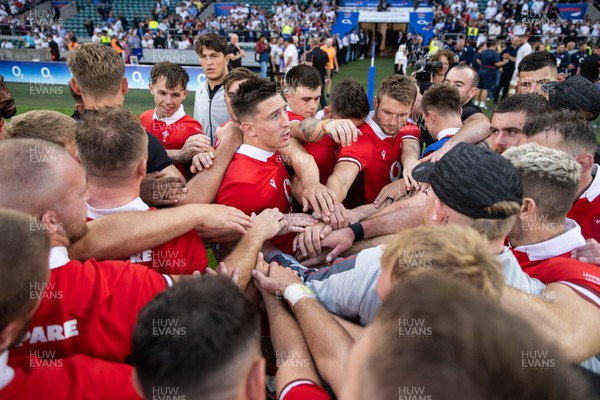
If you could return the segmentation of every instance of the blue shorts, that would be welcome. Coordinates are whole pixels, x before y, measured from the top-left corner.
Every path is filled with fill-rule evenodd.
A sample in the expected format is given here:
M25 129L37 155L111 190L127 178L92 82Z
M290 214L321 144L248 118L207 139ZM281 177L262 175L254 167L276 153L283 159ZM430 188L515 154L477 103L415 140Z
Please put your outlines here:
M488 91L492 90L495 84L496 80L496 76L497 70L488 68L481 66L479 70L480 80L480 88Z

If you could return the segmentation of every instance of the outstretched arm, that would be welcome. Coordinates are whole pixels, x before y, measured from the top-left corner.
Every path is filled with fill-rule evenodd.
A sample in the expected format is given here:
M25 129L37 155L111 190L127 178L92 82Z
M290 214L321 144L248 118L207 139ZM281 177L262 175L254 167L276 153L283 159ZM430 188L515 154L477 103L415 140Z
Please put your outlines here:
M293 286L307 294L308 288L301 284L300 279L290 270L275 264L271 264L268 277L255 269L253 276L259 285L265 290L273 294L283 295L282 288L287 300L297 301L292 306L293 313L295 314L311 353L323 378L330 384L334 392L339 395L345 379L345 374L340 365L344 365L354 341L348 333L334 318L327 310L320 305L313 295L300 295L299 299L297 289L293 300L288 287Z
M145 212L126 212L106 216L100 219L88 222L88 233L82 238L69 246L69 254L73 259L84 260L95 258L99 260L127 258L134 254L160 245L196 228L217 229L232 229L242 234L251 226L249 217L235 208L219 205L205 205L192 204L184 206Z
M277 398L279 398L283 389L291 382L302 379L310 380L315 383L319 383L320 379L315 367L309 350L301 330L293 315L288 311L284 303L272 294L264 290L260 285L256 285L261 293L268 315L272 343L275 351L276 361L278 369L276 377Z

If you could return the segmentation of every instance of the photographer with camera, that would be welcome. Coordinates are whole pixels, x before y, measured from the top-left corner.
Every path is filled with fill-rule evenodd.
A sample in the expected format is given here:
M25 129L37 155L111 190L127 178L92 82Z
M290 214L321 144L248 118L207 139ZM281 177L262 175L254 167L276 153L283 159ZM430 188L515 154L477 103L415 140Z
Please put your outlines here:
M452 64L453 66L455 59L455 55L451 50L445 49L446 50L441 50L434 54L431 59L433 67L432 83L440 83L444 80L445 76L449 69Z

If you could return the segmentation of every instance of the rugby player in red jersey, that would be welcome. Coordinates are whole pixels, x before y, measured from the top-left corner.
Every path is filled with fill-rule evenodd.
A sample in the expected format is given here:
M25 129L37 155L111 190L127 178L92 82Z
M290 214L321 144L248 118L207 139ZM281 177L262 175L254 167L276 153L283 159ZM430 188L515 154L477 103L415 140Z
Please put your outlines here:
M155 108L144 112L140 116L141 122L145 129L157 138L166 150L175 165L184 176L190 177L189 162L197 153L212 153L214 158L214 150L210 144L210 139L204 134L201 124L185 113L182 103L188 94L187 84L190 78L184 68L177 64L166 61L154 65L151 70L149 87L154 98Z
M89 111L77 127L77 154L86 172L90 196L87 202L87 217L92 220L111 214L130 211L145 211L152 210L140 197L140 184L145 175L145 165L147 161L147 152L146 135L143 127L131 112L121 107L109 107L95 111ZM179 275L189 275L196 271L203 272L208 264L206 250L196 231L192 230L153 249L148 249L132 256L128 259L133 263L138 263L163 273ZM156 187L156 193L160 192L160 187Z

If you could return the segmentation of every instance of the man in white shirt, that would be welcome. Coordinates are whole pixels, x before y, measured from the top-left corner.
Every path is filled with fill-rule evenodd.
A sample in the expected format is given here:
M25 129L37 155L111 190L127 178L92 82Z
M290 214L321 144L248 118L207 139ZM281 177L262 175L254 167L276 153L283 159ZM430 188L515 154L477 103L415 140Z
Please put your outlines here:
M357 51L358 47L359 37L354 28L351 32L350 37L350 60L352 61L356 61L357 57Z
M283 70L284 74L285 74L294 67L298 64L298 51L296 47L293 42L292 38L285 38L283 44L285 49L283 53Z
M523 35L519 35L517 40L519 47L517 51L517 54L515 62L515 71L513 75L513 80L517 80L518 68L519 64L524 57L532 53L532 48L528 41L527 37L524 33Z
M178 43L178 49L181 50L187 50L191 48L190 44L186 36L180 41Z

